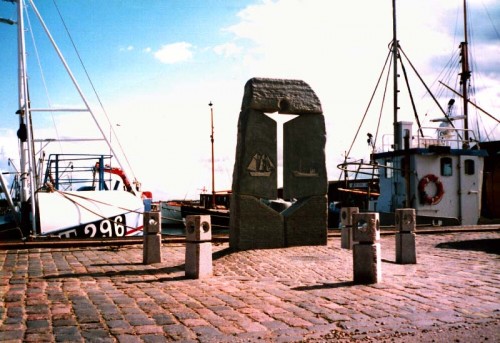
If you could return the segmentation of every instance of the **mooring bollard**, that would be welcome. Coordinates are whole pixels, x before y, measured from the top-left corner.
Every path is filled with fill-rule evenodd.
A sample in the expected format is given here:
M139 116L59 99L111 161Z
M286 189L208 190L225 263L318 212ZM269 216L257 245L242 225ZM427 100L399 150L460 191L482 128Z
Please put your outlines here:
M382 280L381 265L380 230L379 213L355 213L353 216L353 239L355 242L353 245L353 261L354 283L359 284L367 284L376 283Z
M212 263L211 222L210 215L193 215L189 216L186 216L186 242L185 265L185 277L198 279L212 276L213 270Z
M161 263L161 227L160 212L145 212L143 218L143 264Z
M396 254L396 263L403 264L416 264L416 244L415 240L416 218L415 209L411 208L406 208L404 209L396 209L395 218L396 229L400 231L395 234Z
M341 248L346 249L352 249L353 243L353 230L352 226L353 220L352 215L359 212L359 207L342 207L340 212L341 226Z

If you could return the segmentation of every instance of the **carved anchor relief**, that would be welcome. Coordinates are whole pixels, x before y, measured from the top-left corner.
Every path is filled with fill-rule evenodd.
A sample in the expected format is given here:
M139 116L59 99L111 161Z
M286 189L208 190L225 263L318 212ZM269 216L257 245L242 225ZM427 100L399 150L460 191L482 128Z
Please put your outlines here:
M316 95L305 82L298 80L289 80L254 78L247 81L238 123L238 132L232 191L230 245L237 250L280 247L296 245L309 245L326 244L327 220L327 179L325 157L326 130L320 102ZM298 199L292 206L281 212L277 212L265 204L274 201L277 197L277 123L264 113L296 114L297 116L283 125L283 199Z

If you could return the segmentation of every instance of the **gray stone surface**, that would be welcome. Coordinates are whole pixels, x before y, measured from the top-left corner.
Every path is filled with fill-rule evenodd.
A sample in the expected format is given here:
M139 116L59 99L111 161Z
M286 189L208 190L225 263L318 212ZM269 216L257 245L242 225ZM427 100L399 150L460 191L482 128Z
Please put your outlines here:
M364 213L355 213L352 215L353 223L353 240L356 242L367 243L371 243L376 242L380 240L380 227L379 214L374 212L366 212Z
M185 265L185 274L187 278L198 279L210 277L213 275L212 252L212 242L186 242Z
M251 109L245 109L240 114L238 124L238 131L236 155L233 176L232 192L236 194L245 195L250 195L260 198L275 199L277 196L277 124L274 120L262 113Z
M416 241L416 237L415 233L409 232L397 232L395 235L395 242L396 246L395 250L396 256L396 263L403 264L417 264Z
M352 249L353 243L353 230L352 226L343 226L345 227L341 227L341 248L346 249Z
M143 264L161 263L161 234L148 234L143 237L144 241L143 256Z
M210 215L187 215L186 218L186 241L210 241L212 237L211 219Z
M368 243L355 243L353 246L353 279L355 284L370 284L377 283L382 281L381 258L381 248L380 243L366 244Z
M283 188L284 198L289 199L296 198L298 199L315 195L323 195L327 193L328 185L325 157L326 131L324 119L323 115L301 115L285 123L283 131L284 138L283 151Z
M144 234L143 239L143 264L161 263L161 212L145 212L143 216L143 230Z
M301 80L293 80L262 78L253 78L246 82L244 96L242 104L242 110L249 108L263 112L271 113L278 112L282 114L321 114L322 110L320 101L308 84Z
M285 246L291 246L314 245L325 245L327 242L327 229L325 223L327 220L327 195L313 196L300 199L292 206L283 212L285 224Z
M288 80L255 78L247 81L238 123L238 132L235 163L233 174L230 228L230 243L232 248L238 250L284 247L288 244L297 245L325 244L327 225L326 207L327 179L325 156L326 130L320 102L313 90L305 82L298 80ZM276 122L263 112L277 112L284 114L295 114L300 115L284 125L284 140L283 193L286 200L299 199L282 214L288 213L289 227L285 238L285 221L282 215L261 203L260 199L271 201L277 198L278 163ZM311 196L319 196L311 201ZM277 210L281 212L282 207L278 206Z
M161 233L161 212L157 211L153 212L145 212L143 216L143 228L144 226L143 232L146 233L154 234Z
M342 207L340 211L340 217L341 225L344 226L351 226L353 225L352 216L354 213L359 213L359 208L357 207Z
M415 209L411 208L405 208L403 209L396 209L395 214L395 222L396 230L403 232L414 232L416 229L416 214Z
M211 223L211 219L210 215L190 215L186 217L186 240L185 263L185 273L186 277L196 279L211 277L213 272L212 257L212 245L211 241L212 237Z
M284 219L282 215L263 203L258 199L252 196L232 194L231 203L230 242L232 247L236 247L237 250L244 250L262 248L276 248L285 246L285 238Z

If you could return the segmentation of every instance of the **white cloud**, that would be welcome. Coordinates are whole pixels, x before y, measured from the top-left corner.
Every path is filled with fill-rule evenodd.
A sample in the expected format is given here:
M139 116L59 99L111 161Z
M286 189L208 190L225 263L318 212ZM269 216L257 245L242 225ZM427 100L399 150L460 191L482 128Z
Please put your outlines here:
M118 50L123 51L132 51L134 50L134 46L130 45L126 47L122 47Z
M225 44L218 45L213 48L213 49L216 54L221 55L228 57L236 55L242 52L242 47L240 47L233 43L227 43Z
M155 58L163 63L168 64L172 64L180 62L186 61L192 58L193 54L190 48L193 48L192 44L185 42L177 42L179 43L174 43L162 46L159 50L154 53Z
M146 48L145 49L144 47L143 52L148 53L149 53L153 50L149 47Z

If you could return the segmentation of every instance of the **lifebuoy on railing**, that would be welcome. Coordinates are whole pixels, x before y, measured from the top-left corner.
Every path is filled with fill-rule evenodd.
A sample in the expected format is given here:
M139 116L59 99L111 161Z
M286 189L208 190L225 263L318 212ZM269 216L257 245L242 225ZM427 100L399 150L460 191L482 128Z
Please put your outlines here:
M419 189L421 203L424 204L434 205L440 202L444 194L444 188L442 183L437 176L432 174L428 174L421 179L418 186L418 191ZM430 196L426 191L426 186L431 182L435 184L436 188L436 192L434 196Z

